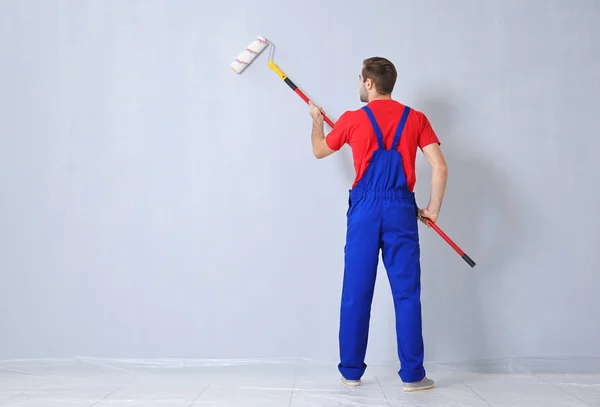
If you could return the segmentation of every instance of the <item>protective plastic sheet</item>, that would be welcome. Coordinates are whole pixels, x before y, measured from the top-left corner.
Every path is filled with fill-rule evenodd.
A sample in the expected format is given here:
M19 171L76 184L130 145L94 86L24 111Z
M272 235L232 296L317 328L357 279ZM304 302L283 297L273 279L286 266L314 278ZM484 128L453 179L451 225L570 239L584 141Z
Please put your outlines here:
M61 406L194 406L233 407L304 406L308 407L355 406L600 406L600 373L576 374L542 373L546 366L557 370L561 363L577 371L577 365L589 368L595 366L596 360L563 359L503 359L455 364L428 364L428 375L436 381L437 388L431 391L416 393L404 393L394 365L370 365L360 388L348 388L342 385L334 363L282 358L274 359L203 360L166 359L147 360L77 358L66 360L16 360L0 361L0 406Z

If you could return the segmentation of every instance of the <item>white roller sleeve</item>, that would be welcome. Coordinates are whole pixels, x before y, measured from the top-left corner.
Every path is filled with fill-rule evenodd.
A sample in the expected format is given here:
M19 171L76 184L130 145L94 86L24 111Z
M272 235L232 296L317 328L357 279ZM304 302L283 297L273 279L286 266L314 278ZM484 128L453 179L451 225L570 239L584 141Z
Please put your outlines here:
M267 46L268 42L265 38L258 36L250 45L231 62L230 66L235 72L239 74L247 67L249 63L261 53Z

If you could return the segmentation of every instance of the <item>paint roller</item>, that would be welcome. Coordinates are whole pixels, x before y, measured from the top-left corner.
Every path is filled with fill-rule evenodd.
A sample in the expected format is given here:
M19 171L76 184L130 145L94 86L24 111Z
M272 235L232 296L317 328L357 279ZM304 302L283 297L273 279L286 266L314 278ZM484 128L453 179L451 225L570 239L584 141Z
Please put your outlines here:
M254 41L247 46L244 51L239 54L230 64L231 69L240 75L252 62L260 54L268 47L273 45L262 36L257 36ZM286 84L308 104L310 100L274 62L272 53L271 52L267 64ZM428 223L471 267L475 267L475 262L455 243L433 222L429 220ZM327 116L323 115L326 123L333 129L334 124Z

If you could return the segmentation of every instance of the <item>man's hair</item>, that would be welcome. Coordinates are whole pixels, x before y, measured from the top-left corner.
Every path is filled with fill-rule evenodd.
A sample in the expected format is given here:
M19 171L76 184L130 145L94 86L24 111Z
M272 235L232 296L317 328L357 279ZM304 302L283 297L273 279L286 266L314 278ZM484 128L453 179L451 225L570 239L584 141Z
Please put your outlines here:
M379 94L391 94L394 88L397 77L397 72L393 63L386 59L381 57L373 57L364 60L363 63L362 74L363 82L370 78L374 83L374 87Z

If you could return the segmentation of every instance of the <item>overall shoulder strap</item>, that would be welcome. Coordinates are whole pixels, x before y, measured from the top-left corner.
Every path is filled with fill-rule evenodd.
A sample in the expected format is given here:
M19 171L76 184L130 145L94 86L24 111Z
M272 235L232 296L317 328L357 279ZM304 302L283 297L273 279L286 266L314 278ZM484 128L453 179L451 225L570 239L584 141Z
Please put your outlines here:
M383 136L380 128L378 124L377 123L372 111L371 110L368 106L364 106L362 109L366 112L369 118L377 139L378 145L380 150L384 150Z
M394 140L392 145L391 150L396 150L398 146L402 132L403 132L407 119L411 109L407 106L405 106L405 107L395 134Z

